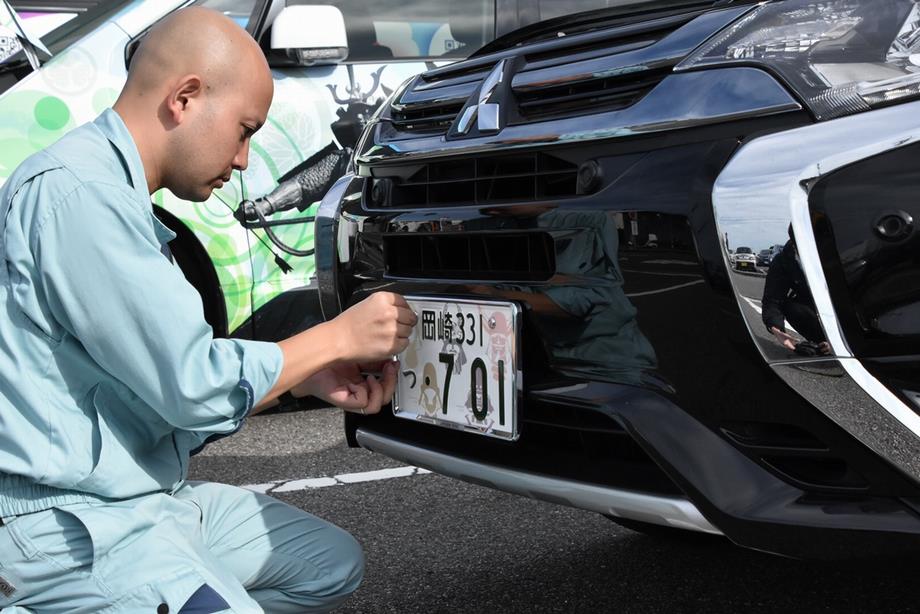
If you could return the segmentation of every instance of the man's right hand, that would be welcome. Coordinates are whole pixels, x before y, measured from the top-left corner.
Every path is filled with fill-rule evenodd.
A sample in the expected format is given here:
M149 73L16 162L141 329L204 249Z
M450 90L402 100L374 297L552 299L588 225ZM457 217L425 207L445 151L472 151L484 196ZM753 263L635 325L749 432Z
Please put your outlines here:
M332 320L340 337L342 352L341 361L346 362L371 363L389 359L403 351L408 345L409 336L417 322L417 317L401 295L389 292L377 292L348 309Z
M790 351L795 351L796 344L797 340L792 336L785 332L778 329L777 327L773 326L770 331L780 344L781 344Z

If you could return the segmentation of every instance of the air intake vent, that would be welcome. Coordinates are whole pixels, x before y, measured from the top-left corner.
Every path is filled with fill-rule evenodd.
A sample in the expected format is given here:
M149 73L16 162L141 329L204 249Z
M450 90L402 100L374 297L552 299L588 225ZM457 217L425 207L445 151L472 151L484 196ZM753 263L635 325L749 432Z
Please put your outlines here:
M543 153L523 153L518 155L463 159L430 163L403 170L409 175L407 179L388 178L376 180L369 190L367 202L376 207L385 206L412 208L451 205L477 205L510 202L522 202L570 197L576 195L577 179L577 165ZM381 181L393 183L386 190L377 186ZM388 169L380 169L389 174L397 174L400 169Z
M397 130L402 132L425 133L444 133L449 127L459 113L463 105L463 101L454 103L434 106L405 106L399 107L395 104L392 111L392 121Z
M671 68L579 82L541 88L533 88L518 94L519 113L524 121L559 116L575 115L582 113L617 110L626 108L638 102L670 73Z
M743 449L785 480L805 490L838 491L864 490L869 486L863 477L842 458L837 457L829 447L815 435L796 425L777 423L751 422L731 422L722 425L722 430L738 447Z
M555 252L552 238L547 233L534 232L530 233L515 233L485 234L465 233L460 236L452 236L448 233L427 234L415 233L384 236L384 250L387 274L395 277L437 279L463 279L521 281L542 281L550 278L555 273Z

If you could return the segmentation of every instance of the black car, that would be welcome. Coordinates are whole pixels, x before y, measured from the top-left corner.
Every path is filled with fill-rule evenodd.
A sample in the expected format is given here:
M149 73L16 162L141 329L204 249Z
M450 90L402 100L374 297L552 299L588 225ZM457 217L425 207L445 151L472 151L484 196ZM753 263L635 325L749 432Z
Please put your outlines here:
M743 546L792 556L837 557L920 549L920 202L920 4L907 0L791 0L772 2L648 2L563 17L506 35L459 64L434 68L399 87L366 129L347 175L325 196L317 220L317 268L326 317L383 288L409 296L421 319L404 354L394 411L345 418L348 443L482 485L595 511L634 528L664 527L722 534ZM824 332L816 355L802 356L765 327L761 317L765 277L735 271L728 246L789 243L788 263L811 288L794 321ZM794 340L802 334L787 322L783 334Z

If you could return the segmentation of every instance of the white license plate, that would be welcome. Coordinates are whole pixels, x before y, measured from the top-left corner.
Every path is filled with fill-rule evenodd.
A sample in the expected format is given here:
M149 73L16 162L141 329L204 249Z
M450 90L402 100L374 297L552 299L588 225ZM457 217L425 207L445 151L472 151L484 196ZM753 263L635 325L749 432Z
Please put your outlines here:
M517 402L520 377L518 370L518 344L519 309L514 303L411 297L405 297L419 318L408 347L399 357L401 364L393 406L394 414L399 417L510 440L517 439Z

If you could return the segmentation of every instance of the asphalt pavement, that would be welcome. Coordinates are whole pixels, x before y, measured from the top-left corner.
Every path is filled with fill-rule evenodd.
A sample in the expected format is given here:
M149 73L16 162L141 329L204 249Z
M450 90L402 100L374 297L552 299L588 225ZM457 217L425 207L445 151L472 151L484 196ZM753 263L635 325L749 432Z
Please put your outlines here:
M433 474L406 469L404 464L345 444L340 410L322 409L253 416L239 433L211 445L193 459L191 477L240 485L263 491L335 523L351 532L364 546L368 564L364 583L339 612L386 613L494 612L523 613L576 612L915 612L919 610L913 589L920 558L838 562L797 561L740 549L723 538L693 535L658 538L629 531L596 514L510 495Z

